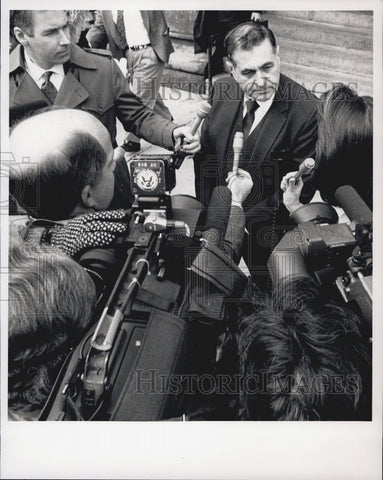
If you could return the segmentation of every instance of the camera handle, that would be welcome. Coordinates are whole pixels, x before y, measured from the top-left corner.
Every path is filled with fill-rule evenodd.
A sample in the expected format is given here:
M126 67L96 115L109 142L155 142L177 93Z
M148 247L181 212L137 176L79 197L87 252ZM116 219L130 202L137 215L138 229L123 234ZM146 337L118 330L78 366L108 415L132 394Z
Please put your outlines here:
M113 289L109 297L91 340L91 346L86 358L84 370L82 377L83 386L82 399L82 405L86 411L96 412L101 405L105 393L108 389L108 375L110 358L120 326L125 316L131 313L133 303L149 270L151 260L157 244L158 233L140 232L137 241L130 251ZM128 275L131 271L136 257L141 254L144 248L144 254L135 264L136 272L125 291L124 286ZM123 302L119 299L123 289Z

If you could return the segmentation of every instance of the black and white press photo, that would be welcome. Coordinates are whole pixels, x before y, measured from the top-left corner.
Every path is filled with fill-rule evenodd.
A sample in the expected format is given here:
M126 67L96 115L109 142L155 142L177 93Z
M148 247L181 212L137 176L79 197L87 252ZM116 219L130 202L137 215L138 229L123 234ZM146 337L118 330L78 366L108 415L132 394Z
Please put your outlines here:
M192 467L192 478L237 476L230 460L230 445L237 445L240 462L237 473L243 478L378 478L381 473L381 327L378 323L380 256L375 243L380 231L381 129L381 3L371 2L361 5L325 2L319 8L298 2L276 7L274 2L223 4L224 9L194 10L178 6L111 3L113 10L57 9L80 5L59 3L29 5L2 5L2 187L1 210L2 319L2 404L3 474L8 478L67 478L79 476L183 478ZM313 467L308 458L325 455L330 463ZM32 446L23 450L24 461L18 464L16 444ZM256 466L244 458L255 448ZM101 1L83 7L106 7ZM49 430L57 443L48 445ZM63 462L79 455L80 462ZM220 461L210 462L220 450Z

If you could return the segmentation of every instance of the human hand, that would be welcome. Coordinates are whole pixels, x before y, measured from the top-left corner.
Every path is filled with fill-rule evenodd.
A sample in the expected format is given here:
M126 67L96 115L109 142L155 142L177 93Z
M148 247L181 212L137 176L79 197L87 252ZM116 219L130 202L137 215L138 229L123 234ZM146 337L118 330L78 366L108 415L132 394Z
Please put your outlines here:
M259 12L255 11L254 10L251 14L251 21L253 21L253 22L261 20L261 14Z
M194 135L192 135L190 126L185 125L185 126L176 127L173 131L173 134L176 144L183 141L183 143L179 149L189 155L192 155L196 153L200 150L200 137L198 132Z
M42 237L42 242L47 243L58 248L69 256L73 257L85 250L89 248L109 246L113 244L119 235L126 232L128 228L130 219L130 210L122 210L105 211L82 215L70 220L64 224L56 226L48 230Z
M253 182L251 176L248 172L244 170L239 168L238 171L238 175L230 171L226 179L226 183L232 194L232 201L242 204L247 197L250 193L253 186Z
M291 214L298 208L303 205L299 201L300 196L303 186L303 182L300 176L296 181L294 178L297 172L290 172L284 176L281 182L280 187L283 192L283 202L286 207Z

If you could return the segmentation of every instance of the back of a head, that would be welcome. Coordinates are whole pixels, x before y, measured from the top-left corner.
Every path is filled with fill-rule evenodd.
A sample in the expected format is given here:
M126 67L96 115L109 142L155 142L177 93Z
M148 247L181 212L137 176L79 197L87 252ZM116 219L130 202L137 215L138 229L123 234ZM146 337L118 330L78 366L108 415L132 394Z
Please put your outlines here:
M10 171L10 193L25 210L33 217L55 220L66 219L81 200L81 191L85 185L94 183L106 160L106 152L100 143L110 141L104 126L94 117L88 113L75 110L61 109L40 113L21 122L13 129L10 139L11 149L16 161Z
M85 270L70 258L51 247L37 248L24 247L11 249L9 260L9 289L8 342L9 369L8 384L8 406L10 411L26 419L35 419L46 400L62 362L69 352L69 348L77 343L81 334L88 325L92 315L96 300L95 289L93 282Z
M372 206L373 141L373 106L371 97L358 96L356 92L346 85L339 85L327 92L320 108L320 118L318 130L318 138L316 152L316 168L314 172L314 179L316 187L320 190L322 197L332 204L336 205L334 194L337 188L343 185L350 185L355 189L371 209Z
M271 298L256 304L255 313L245 319L242 323L238 340L242 386L240 397L241 417L246 420L365 420L371 419L371 359L367 340L362 336L360 319L352 312L327 299L311 279L300 279L285 285Z
M238 49L245 50L250 50L255 46L257 46L267 39L269 40L275 51L277 44L273 32L261 22L255 21L257 22L246 22L236 27L227 34L224 41L224 45L228 58L232 59L233 52Z

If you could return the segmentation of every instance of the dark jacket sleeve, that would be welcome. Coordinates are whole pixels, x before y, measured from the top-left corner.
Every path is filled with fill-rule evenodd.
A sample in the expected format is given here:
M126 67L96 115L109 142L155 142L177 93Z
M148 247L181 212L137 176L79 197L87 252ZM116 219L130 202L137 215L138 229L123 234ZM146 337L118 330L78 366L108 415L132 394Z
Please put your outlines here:
M89 30L86 36L87 39L92 48L96 48L105 49L107 45L108 41L107 33L106 32L103 21L102 12L97 10L95 22Z
M294 143L293 148L294 155L293 159L297 164L297 170L301 162L308 158L315 158L318 126L318 113L316 108L308 118L298 135ZM300 200L303 204L309 202L312 198L315 192L315 187L313 186L312 173L305 175L302 178L304 182L304 186L301 193Z
M211 175L209 171L211 166L218 168L218 159L209 148L209 136L210 114L203 122L201 130L200 142L201 148L193 157L195 178L195 187L196 197L203 205L207 206L209 203L213 189L217 184L217 175ZM215 162L215 165L211 165L211 162Z
M148 108L141 101L129 88L128 83L115 61L112 61L112 68L114 95L117 116L126 131L130 131L153 144L158 145L167 149L173 149L174 145L173 136L173 130L178 126L172 122L165 119Z

